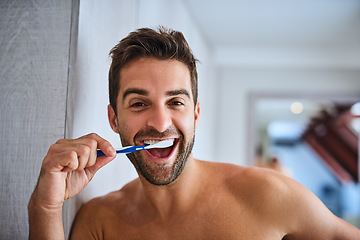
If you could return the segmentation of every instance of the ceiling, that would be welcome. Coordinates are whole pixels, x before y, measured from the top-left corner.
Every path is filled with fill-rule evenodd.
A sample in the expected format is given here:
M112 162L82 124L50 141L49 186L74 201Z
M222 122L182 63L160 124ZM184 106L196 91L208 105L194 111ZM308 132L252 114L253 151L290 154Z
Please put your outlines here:
M215 63L226 67L239 66L294 67L311 67L351 69L360 70L360 0L184 0L187 7L194 21L212 50ZM271 112L290 120L291 116L289 109L292 99L282 100L274 100L279 109L270 108L269 105L274 106L273 102L267 100L262 106L260 103L258 111L265 123L259 123L265 126L272 118ZM306 105L317 106L318 102L313 101Z
M283 46L297 46L301 47L306 46L319 47L323 46L332 47L355 47L360 50L360 0L185 0L193 18L212 47L227 46L270 46L274 47Z

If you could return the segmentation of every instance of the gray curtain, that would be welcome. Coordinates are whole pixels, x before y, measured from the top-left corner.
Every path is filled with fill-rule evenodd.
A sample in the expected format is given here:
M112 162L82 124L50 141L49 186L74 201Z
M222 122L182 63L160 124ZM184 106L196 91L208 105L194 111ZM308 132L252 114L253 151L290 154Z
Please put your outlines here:
M0 0L0 120L1 126L0 151L1 155L0 178L0 239L28 239L28 227L27 204L36 183L42 161L50 145L60 138L65 138L65 126L69 57L73 24L72 17L76 20L78 1L69 0L61 1L52 0L42 1ZM65 223L67 232L69 223Z

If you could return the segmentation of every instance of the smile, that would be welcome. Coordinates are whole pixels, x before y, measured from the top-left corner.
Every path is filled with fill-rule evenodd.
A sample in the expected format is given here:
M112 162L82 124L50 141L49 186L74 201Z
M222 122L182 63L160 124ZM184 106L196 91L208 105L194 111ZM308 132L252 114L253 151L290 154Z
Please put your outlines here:
M176 139L167 139L163 140L145 140L142 142L146 145L153 145L166 140L167 141L172 141L172 145L174 144L174 140Z
M173 140L173 142L172 146L165 148L158 148L150 149L143 151L149 156L151 160L156 161L166 161L171 158L174 154L177 144L178 146L179 139L175 138L171 139L151 139L143 140L142 143L146 145L152 145L164 140Z

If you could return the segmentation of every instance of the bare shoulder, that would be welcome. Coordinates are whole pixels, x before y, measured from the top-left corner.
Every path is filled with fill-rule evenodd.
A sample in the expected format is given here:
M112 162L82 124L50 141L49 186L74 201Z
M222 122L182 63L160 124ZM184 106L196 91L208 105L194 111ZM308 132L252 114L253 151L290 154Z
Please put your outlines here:
M286 194L291 184L290 180L272 170L255 167L246 167L228 163L208 162L200 162L203 168L211 178L210 181L215 180L212 184L215 185L220 185L237 198L242 201L250 201L253 206L256 199L264 199L270 200L271 197L275 196L275 192Z
M332 214L318 198L310 191L302 185L294 180L280 173L273 170L255 167L246 167L229 164L215 163L208 163L210 170L216 178L217 182L225 186L229 193L237 200L239 205L244 207L251 216L258 216L264 226L272 226L276 229L280 229L286 235L286 239L358 239L360 235L360 231Z
M112 192L104 196L99 197L92 199L83 205L80 209L74 221L72 229L71 234L72 239L102 239L103 230L110 228L116 222L120 228L122 222L127 222L124 218L126 211L129 211L129 206L134 206L131 203L132 195L135 194L135 190L136 180L135 180L125 185L122 189Z
M292 185L299 185L295 181L276 171L268 169L257 167L242 167L236 170L234 166L234 174L229 176L228 183L237 189L241 188L241 189L249 191L253 191L259 194L265 194L271 196L274 191L279 193L288 194L286 193L295 186ZM302 191L302 189L297 189L298 186L295 188L299 191Z
M122 210L122 208L126 208L127 205L130 204L130 199L132 199L132 195L134 195L136 190L135 186L137 180L134 180L121 188L120 190L112 192L100 197L95 198L84 204L81 209L80 212L88 213L93 216L97 217L100 215L105 215L107 216L112 213L116 213L117 210Z
M264 190L268 189L268 187L281 187L281 185L288 183L289 185L292 180L272 170L256 167L249 167L226 163L210 162L200 161L202 165L206 168L208 172L217 177L217 179L222 179L223 183L228 184L230 188L234 187L234 192L245 187L251 187L255 185L259 187L264 186ZM260 182L262 184L259 186Z
M285 219L293 209L293 207L298 201L302 201L303 198L313 194L300 184L292 179L276 171L268 169L256 167L243 167L228 178L226 182L233 194L239 198L243 202L256 209L269 214L269 216L276 213L276 215Z
M286 195L289 201L288 195L292 195L296 194L303 195L306 189L293 180L275 171L263 168L255 167L248 167L231 164L221 163L209 163L216 173L212 174L217 176L217 180L223 184L235 196L244 201L250 201L254 205L257 201L258 198L263 200L260 202L268 201L267 207L272 203L277 204L280 196L285 197Z

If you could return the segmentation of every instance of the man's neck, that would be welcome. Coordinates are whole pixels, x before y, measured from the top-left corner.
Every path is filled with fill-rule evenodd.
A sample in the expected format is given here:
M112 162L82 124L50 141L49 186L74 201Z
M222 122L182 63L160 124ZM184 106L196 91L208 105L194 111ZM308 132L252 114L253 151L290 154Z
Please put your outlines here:
M142 196L146 202L152 206L155 211L159 216L162 219L166 220L177 212L183 212L192 209L193 204L195 204L197 198L196 196L200 193L201 185L203 184L201 180L202 176L200 169L198 166L198 161L194 159L190 156L182 172L176 180L172 183L168 185L161 186L157 186L150 183L140 175L140 182L139 196Z

